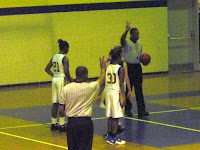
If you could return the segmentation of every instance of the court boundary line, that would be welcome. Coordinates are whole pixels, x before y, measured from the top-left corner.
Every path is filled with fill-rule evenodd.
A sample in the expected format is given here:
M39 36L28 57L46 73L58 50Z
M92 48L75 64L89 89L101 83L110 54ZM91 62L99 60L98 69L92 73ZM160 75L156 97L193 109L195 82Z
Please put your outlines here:
M163 111L153 112L148 113L150 114L155 114L162 113L175 112L183 111L190 110L200 109L200 107L196 107L194 108L185 108L181 109L169 110ZM132 115L136 115L138 114L134 114Z
M61 148L69 150L68 149L68 147L66 147L59 145L54 144L46 142L33 139L29 138L28 138L21 136L16 135L4 132L1 132L0 130L0 134L1 134L13 137L21 139L30 141L35 142L42 144L43 144L47 145Z
M190 128L184 127L173 125L162 123L151 121L146 120L142 119L132 118L128 117L124 117L124 118L132 120L137 120L138 121L145 122L149 123L154 124L165 126L176 128L181 129L187 130L191 131L200 132L200 130Z
M37 126L41 126L50 124L52 123L43 123L45 124L41 124L27 125L20 126L8 127L0 128L0 130L10 129L23 128L32 127ZM105 119L108 117L103 117L99 118L92 118L92 120L98 120ZM67 123L67 122L68 121L64 122ZM58 121L58 123L59 123L59 122Z
M190 128L184 127L173 125L163 123L151 121L147 120L134 118L128 117L123 117L127 119L140 121L149 123L154 124L165 126L176 128L181 129L192 131L196 132L200 132L200 130ZM190 108L186 109L188 108L183 109L171 110L163 111L155 112L151 112L148 114L156 114L160 113L173 112L183 111L190 110L200 109L200 107L195 107L197 108ZM138 114L133 114L134 116Z
M180 129L196 132L199 132L200 134L200 130L184 127L174 125L163 123L157 122L141 119L126 117L123 118L133 120L149 123L163 126L164 126ZM21 136L8 133L0 131L0 134L9 136L21 139L30 141L38 143L47 145L60 148L65 149L69 150L68 149L68 147L63 146L50 143L42 141L29 138ZM199 109L200 107L196 107L196 108L183 109L171 110L166 111L152 112L149 114L163 113L172 112L181 111L192 110ZM19 128L27 127L40 126L50 124L52 123L47 123L45 124L40 124L30 125L18 126L12 127L0 128L0 130L4 129ZM106 119L106 117L103 117L99 118L92 118L92 120L95 120ZM133 114L136 115L138 114Z
M141 121L149 123L161 125L171 127L182 129L193 131L198 132L200 132L200 130L190 128L184 127L173 125L163 123L151 121L147 120L134 118L128 117L124 117L122 118L134 120ZM162 113L175 112L182 111L191 110L200 109L200 107L195 107L197 108L191 108L187 109L187 108L184 109L170 110L155 112L151 112L148 114L155 114ZM0 130L10 129L19 128L24 128L37 126L41 126L50 124L52 123L46 123L42 124L38 124L30 125L18 126L10 127L0 128ZM105 119L108 117L102 117L98 118L92 118L92 120L98 120ZM138 114L132 114L135 116Z
M32 125L28 125L18 126L10 127L0 128L0 130L9 129L22 128L30 127L39 126L46 125L44 124L36 124Z

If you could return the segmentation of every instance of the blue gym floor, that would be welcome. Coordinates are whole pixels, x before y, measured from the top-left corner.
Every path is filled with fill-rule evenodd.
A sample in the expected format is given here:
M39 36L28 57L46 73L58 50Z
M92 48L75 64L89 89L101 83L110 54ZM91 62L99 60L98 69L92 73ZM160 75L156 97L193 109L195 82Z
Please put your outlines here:
M119 137L128 143L122 147L113 147L105 142L102 136L107 132L107 126L104 108L94 105L92 119L93 117L94 129L94 140L93 149L119 149L123 150L128 149L163 149L167 150L172 149L190 149L195 150L200 149L200 72L196 72L194 73L171 74L157 75L149 75L144 77L144 84L143 82L146 107L150 114L151 115L142 119L137 119L137 112L135 100L135 97L132 98L133 105L132 112L134 114L132 118L126 117L120 120L125 128L124 132L117 136ZM56 133L49 135L50 131L51 115L51 85L35 86L15 87L4 87L0 89L1 108L0 109L0 137L4 139L11 138L12 136L11 144L6 143L4 140L0 142L0 149L27 149L27 147L22 144L29 142L36 144L37 150L39 146L43 149L67 149L66 135ZM34 133L29 135L26 134L28 128L33 128ZM17 144L19 147L11 146L15 145L16 141L21 142ZM55 144L55 140L61 141L59 142ZM39 127L43 128L37 130L35 130ZM29 147L29 149L34 149L34 147ZM40 136L44 136L42 140ZM102 146L104 144L107 146Z

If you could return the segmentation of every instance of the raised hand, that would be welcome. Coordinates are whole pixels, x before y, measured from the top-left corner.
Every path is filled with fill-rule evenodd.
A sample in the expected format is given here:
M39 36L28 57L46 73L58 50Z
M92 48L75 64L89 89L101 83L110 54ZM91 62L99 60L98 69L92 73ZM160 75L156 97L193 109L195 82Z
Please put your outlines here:
M126 27L126 31L129 31L131 29L130 25L130 21L126 21L126 25L127 23Z
M100 68L102 69L106 69L106 63L104 59L104 55L101 59L101 57L99 57L100 63Z

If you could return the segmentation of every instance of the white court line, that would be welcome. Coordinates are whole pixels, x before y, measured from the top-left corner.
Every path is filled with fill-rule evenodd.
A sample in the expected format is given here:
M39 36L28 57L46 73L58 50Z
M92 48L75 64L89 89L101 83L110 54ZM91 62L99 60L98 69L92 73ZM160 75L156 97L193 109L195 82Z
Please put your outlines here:
M41 141L33 139L20 136L16 135L3 132L0 132L0 134L7 135L8 136L15 137L21 139L30 141L39 143L47 145L56 147L65 149L69 149L66 147L54 144Z

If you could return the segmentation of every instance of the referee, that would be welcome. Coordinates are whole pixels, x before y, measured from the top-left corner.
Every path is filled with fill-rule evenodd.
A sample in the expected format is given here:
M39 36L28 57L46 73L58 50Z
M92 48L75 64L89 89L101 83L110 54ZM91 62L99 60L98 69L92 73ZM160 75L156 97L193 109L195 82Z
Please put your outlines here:
M150 114L146 111L143 93L142 83L143 81L142 72L142 68L139 59L142 53L142 44L138 41L139 37L139 30L136 28L131 28L130 26L130 22L127 22L126 29L122 36L121 37L121 44L123 47L124 48L123 59L127 64L128 70L128 74L130 81L131 87L131 91L134 85L136 99L138 112L138 118L140 119L144 117L142 116L147 116ZM133 116L132 115L131 111L132 107L132 104L129 98L126 98L125 115L129 117ZM130 38L126 40L127 33L129 32L130 29Z
M76 81L69 84L64 87L61 96L60 107L60 111L62 114L65 110L66 115L68 118L68 122L66 127L67 135L68 150L91 150L92 148L93 136L93 123L91 119L92 111L92 103L95 96L98 92L101 86L104 84L105 80L105 74L106 64L104 60L104 58L100 59L101 75L97 81L89 82L87 82L88 76L88 71L86 67L82 66L77 67L76 70Z

